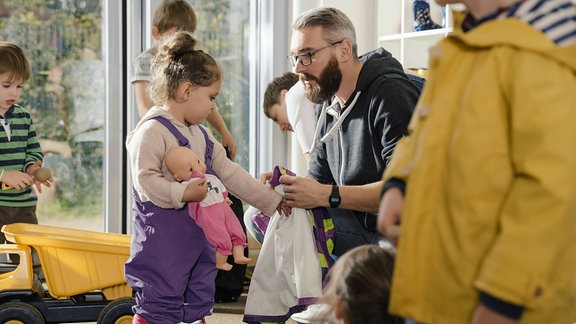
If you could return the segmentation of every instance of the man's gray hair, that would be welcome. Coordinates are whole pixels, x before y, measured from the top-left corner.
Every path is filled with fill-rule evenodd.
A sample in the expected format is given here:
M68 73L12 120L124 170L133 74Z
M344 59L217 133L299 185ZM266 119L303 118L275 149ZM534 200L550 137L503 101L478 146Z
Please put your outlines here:
M354 56L357 56L357 46L355 29L350 19L341 11L335 8L329 7L322 7L311 9L299 15L292 26L294 30L300 30L313 27L322 27L324 32L323 38L329 43L332 43L340 41L344 39L348 39L352 42Z

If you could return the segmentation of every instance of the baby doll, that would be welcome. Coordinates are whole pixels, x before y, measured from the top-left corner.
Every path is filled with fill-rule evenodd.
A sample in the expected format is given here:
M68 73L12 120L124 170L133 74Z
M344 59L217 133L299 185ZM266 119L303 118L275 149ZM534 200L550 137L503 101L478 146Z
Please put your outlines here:
M203 230L208 240L216 249L216 268L228 271L232 269L232 265L226 262L228 255L233 254L235 264L248 264L251 259L244 256L244 250L247 245L245 234L241 225L230 206L231 202L228 197L228 193L222 182L213 174L205 174L207 167L192 150L181 145L169 151L166 156L165 161L167 167L177 181L191 182L201 178L206 178L208 185L208 193L205 199L199 202L188 202L188 208L189 214Z

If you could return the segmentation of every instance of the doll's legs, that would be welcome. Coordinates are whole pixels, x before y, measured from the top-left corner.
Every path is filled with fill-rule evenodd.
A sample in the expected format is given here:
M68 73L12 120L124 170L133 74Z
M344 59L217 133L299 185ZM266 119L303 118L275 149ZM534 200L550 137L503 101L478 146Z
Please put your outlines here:
M216 252L216 268L222 270L226 271L230 271L231 270L233 266L227 262L228 255L225 255L217 251Z
M226 228L229 235L232 246L232 254L234 258L234 262L237 264L247 264L252 260L244 255L244 250L247 246L246 240L246 236L242 227L237 217L233 214L228 213L226 216Z
M237 264L248 264L251 260L251 259L245 256L244 253L245 246L243 245L234 245L232 249L232 254L234 258L234 262Z

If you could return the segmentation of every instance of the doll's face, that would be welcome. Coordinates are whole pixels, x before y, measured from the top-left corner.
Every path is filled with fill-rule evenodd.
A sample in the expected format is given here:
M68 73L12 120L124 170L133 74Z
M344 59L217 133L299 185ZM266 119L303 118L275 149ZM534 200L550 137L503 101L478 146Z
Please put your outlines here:
M180 181L184 181L190 179L192 171L196 171L204 174L206 171L206 167L205 163L201 161L198 157L192 150L185 147L178 147L169 151L165 159L166 166L173 175L176 180Z
M196 159L192 160L191 161L191 168L194 172L195 171L199 172L203 174L206 173L207 168L205 163L201 161L196 157Z

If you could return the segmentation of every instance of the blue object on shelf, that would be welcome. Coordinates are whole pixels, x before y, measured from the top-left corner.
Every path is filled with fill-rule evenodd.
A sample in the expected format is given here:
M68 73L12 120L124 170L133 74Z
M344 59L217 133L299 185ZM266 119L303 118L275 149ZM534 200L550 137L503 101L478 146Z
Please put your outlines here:
M414 30L419 31L435 29L441 28L443 27L433 21L430 14L430 6L427 0L413 0L414 26Z

